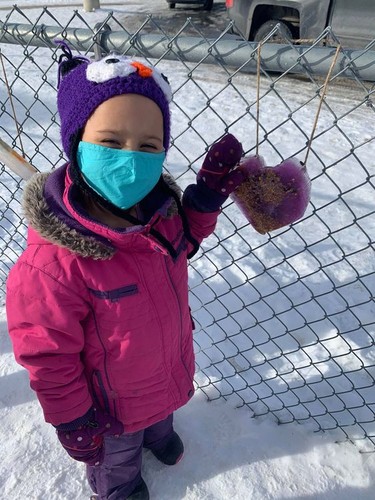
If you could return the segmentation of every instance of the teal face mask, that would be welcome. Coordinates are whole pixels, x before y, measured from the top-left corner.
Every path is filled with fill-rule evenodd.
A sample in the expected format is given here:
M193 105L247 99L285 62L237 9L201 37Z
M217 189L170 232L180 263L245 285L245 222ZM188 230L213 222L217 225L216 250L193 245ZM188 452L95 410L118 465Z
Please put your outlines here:
M122 209L128 209L143 199L156 185L162 173L162 168L165 157L165 152L153 153L114 149L82 141L78 144L77 159L78 165L86 183L101 196L116 206Z

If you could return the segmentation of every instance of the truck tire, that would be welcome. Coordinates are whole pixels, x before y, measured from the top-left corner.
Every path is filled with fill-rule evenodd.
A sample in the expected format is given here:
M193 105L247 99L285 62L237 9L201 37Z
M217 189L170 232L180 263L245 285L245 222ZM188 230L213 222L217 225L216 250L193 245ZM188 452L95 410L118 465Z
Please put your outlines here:
M207 11L211 11L213 6L214 0L205 0L204 4L203 5L203 9Z
M283 21L277 20L269 20L263 24L258 28L254 34L254 41L259 42L263 40L277 24L280 24L279 31L268 40L272 43L279 43L287 39L293 40L292 28L290 24Z

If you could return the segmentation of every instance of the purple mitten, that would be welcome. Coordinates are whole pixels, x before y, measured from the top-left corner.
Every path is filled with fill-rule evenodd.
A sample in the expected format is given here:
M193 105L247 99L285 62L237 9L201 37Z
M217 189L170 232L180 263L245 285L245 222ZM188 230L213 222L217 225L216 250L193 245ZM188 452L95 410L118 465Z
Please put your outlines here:
M110 415L106 414L99 409L91 408L85 416L70 423L66 424L62 424L56 427L58 438L60 442L69 455L74 459L85 463L88 465L100 465L104 457L104 436L118 436L124 433L124 429L123 424L115 418Z
M202 166L197 175L197 184L199 185L203 182L208 188L225 196L229 196L232 191L237 188L244 178L241 171L237 170L233 170L240 160L243 152L241 143L231 134L227 134L219 141L211 146L205 158Z
M245 177L243 172L235 167L239 162L243 152L241 143L231 134L227 134L210 148L205 158L202 166L197 175L197 184L189 185L186 189L184 195L184 203L202 212L213 212L220 209L220 208L230 194L242 183Z

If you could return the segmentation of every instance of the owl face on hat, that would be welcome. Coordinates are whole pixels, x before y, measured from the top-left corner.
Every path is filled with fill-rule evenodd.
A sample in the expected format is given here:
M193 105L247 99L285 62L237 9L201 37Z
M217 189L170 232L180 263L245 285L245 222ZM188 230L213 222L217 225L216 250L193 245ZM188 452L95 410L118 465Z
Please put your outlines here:
M129 58L124 56L110 55L99 61L90 64L87 69L87 79L97 83L102 83L118 77L126 77L134 73L138 73L139 76L143 78L153 78L157 85L160 87L169 103L172 101L172 92L169 84L165 76L155 67L150 66L145 62L138 60Z

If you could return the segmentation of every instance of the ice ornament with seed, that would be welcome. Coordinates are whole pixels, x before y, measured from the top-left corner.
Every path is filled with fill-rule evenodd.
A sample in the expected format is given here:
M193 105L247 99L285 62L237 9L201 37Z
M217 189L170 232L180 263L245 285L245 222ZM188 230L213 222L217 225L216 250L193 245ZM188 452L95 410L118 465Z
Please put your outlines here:
M306 169L300 161L294 158L287 159L275 167L265 166L264 159L260 156L252 156L243 159L238 168L243 172L245 179L241 184L230 196L256 231L262 234L272 231L293 223L303 216L310 199L311 184Z

